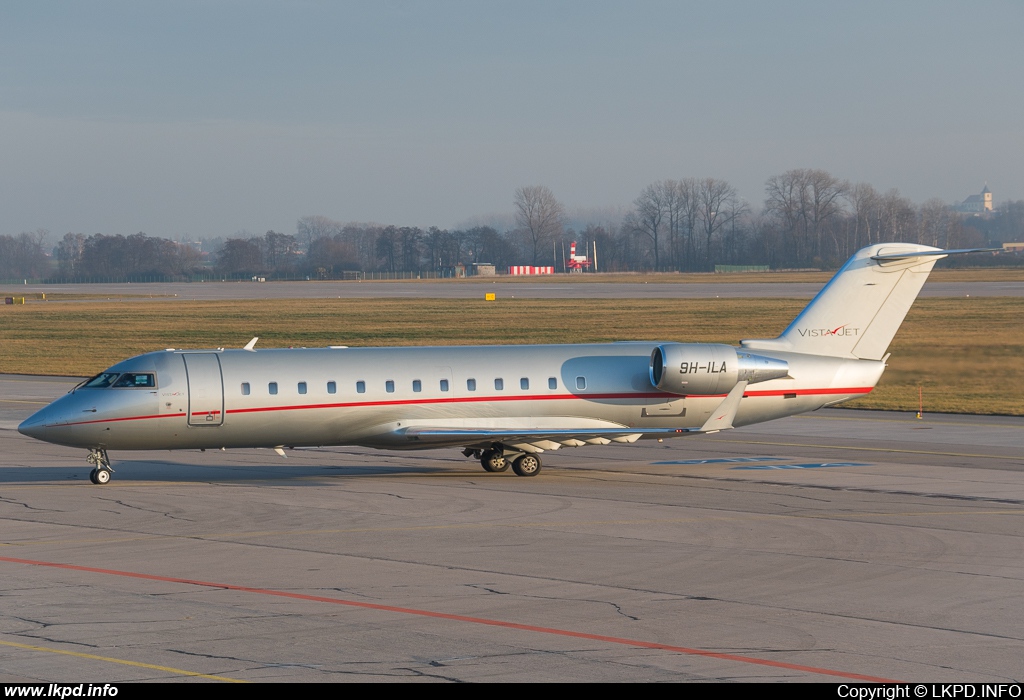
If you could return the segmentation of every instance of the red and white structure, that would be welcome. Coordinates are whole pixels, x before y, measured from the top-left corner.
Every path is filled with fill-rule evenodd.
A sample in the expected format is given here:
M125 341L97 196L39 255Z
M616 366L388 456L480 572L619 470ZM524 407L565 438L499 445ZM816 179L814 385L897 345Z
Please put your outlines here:
M591 266L591 262L587 255L576 255L576 243L575 241L570 244L570 254L568 258L565 262L565 267L568 272L582 272L585 270L589 270Z
M509 266L508 271L508 275L543 275L554 274L554 266Z

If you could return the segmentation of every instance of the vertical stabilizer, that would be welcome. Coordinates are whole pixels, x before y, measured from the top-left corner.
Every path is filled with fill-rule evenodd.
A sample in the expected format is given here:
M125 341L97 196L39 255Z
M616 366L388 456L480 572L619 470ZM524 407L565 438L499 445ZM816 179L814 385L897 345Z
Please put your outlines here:
M745 348L776 350L855 359L881 360L937 260L952 252L917 244L890 243L871 246L859 251L853 256L778 338L741 341Z

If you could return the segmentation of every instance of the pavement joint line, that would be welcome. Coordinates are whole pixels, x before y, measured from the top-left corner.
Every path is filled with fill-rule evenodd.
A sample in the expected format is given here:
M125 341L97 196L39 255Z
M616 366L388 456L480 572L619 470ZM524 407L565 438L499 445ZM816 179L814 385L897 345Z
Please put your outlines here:
M893 512L854 512L754 514L747 517L714 517L696 516L685 518L618 520L596 521L561 521L526 523L469 523L449 525L430 525L410 527L287 530L188 534L148 534L129 537L50 539L0 542L0 547L65 546L72 544L101 544L171 540L189 540L230 541L261 537L424 531L469 528L531 528L624 525L671 524L746 521L781 518L812 519L840 519L870 517L900 517L1010 515L1024 515L1024 508L1000 510L909 511Z
M191 677L235 683L248 683L248 681L217 675L206 674L170 667L90 654L34 645L0 640L0 645L10 647L28 650L45 652L76 657L91 660L95 660L165 672Z
M68 570L152 581L174 583L344 606L370 610L474 624L528 632L601 642L617 645L665 651L686 655L736 662L873 683L896 683L900 681L855 673L740 655L612 636L463 615L365 602L324 596L310 595L272 589L196 580L62 563L0 557L1 562ZM131 665L146 666L135 662L121 662Z

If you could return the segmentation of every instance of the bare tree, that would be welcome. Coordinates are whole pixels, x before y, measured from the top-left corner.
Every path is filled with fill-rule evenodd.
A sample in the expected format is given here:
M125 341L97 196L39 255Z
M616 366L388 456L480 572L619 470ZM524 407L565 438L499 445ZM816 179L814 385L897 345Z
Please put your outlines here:
M80 272L79 267L82 259L86 238L85 234L68 232L55 247L54 254L58 261L58 273L63 277L74 277Z
M288 268L297 254L297 242L295 236L276 232L270 230L265 234L263 244L264 260L270 269L276 271Z
M42 277L47 271L48 263L42 244L47 232L39 228L35 233L24 232L16 236L0 235L0 279L8 279Z
M516 211L516 223L528 234L532 250L532 264L537 265L541 251L546 251L551 243L562 231L566 217L564 209L547 186L524 186L516 190L514 200Z
M852 238L845 251L847 255L865 245L870 245L876 242L879 228L880 196L872 185L865 183L859 183L848 190L846 197L853 208L854 223Z
M668 236L667 251L670 264L674 269L683 269L686 265L686 261L692 254L692 235L695 222L696 206L696 181L690 177L679 181L671 180L660 181L651 186L657 191L662 204L665 232Z
M896 241L910 241L915 228L916 211L912 202L907 198L902 196L898 189L893 188L882 197L881 204L883 240Z
M826 250L823 241L826 230L842 213L842 198L849 188L849 184L822 170L796 169L767 179L765 210L776 219L792 251L791 260L800 263L809 263L814 258L829 255L832 251Z
M265 271L263 260L262 241L257 238L244 239L234 238L227 240L217 256L217 268L221 274L229 276L248 276Z
M1024 200L1011 200L1000 204L997 218L995 220L992 232L993 240L1000 243L1020 240L1024 240Z
M698 212L705 238L705 263L710 265L712 250L712 238L724 226L730 222L730 217L735 215L735 202L737 195L735 188L725 181L712 178L706 178L699 181L697 193Z
M936 247L945 247L951 230L960 225L960 215L942 200L933 198L921 205L918 210L916 242Z
M660 236L663 229L663 221L666 211L666 188L664 182L656 182L646 187L634 202L634 209L626 218L626 222L635 233L644 235L650 239L653 250L655 271L660 269Z
M316 215L302 217L298 220L296 228L298 238L308 250L313 242L318 239L328 237L333 237L342 232L343 228L342 224L327 217Z
M397 271L397 265L401 255L400 246L400 238L398 228L394 226L387 226L381 230L376 240L377 255L383 259L383 266L386 271L393 273Z

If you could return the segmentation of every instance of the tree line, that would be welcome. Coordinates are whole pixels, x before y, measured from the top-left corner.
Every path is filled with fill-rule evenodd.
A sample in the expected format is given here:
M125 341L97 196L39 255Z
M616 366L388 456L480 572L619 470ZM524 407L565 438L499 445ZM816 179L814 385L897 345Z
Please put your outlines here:
M571 225L565 209L547 186L522 186L513 194L514 224L502 232L491 226L447 229L339 222L320 215L300 217L294 234L270 231L261 236L237 236L217 241L213 250L202 252L192 245L144 235L66 234L48 254L45 230L0 237L0 279L127 280L275 277L340 278L350 271L452 275L458 264L491 263L499 269L524 264L562 266L569 241L596 246L600 271L711 271L716 264L768 265L772 268L835 268L862 246L885 241L905 241L950 248L979 246L1024 239L1024 201L1005 202L993 216L968 216L935 198L918 206L894 189L884 193L865 183L853 184L818 169L794 169L767 179L763 205L755 209L726 181L713 178L667 179L646 185L620 220Z

